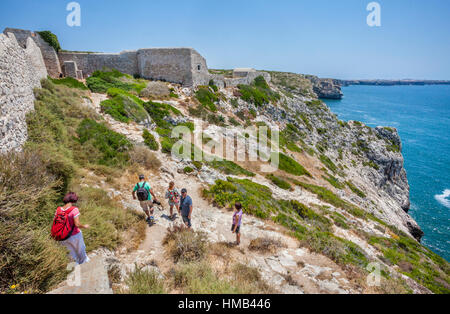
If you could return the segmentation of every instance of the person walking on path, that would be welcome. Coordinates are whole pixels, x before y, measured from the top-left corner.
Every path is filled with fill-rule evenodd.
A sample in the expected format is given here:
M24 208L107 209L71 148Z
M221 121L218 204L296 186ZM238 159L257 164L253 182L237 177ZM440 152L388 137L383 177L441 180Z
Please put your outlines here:
M175 206L177 210L179 215L181 215L180 210L180 201L179 199L180 195L178 191L175 187L175 183L174 182L170 182L168 190L166 191L165 198L169 200L168 201L170 208L170 217L168 217L172 220L176 217L173 213L173 209Z
M149 183L145 181L145 176L140 174L139 178L140 182L136 184L133 190L132 195L134 200L138 199L141 207L147 216L147 223L154 223L154 215L153 217L154 212L152 199L152 195L154 199L154 202L158 202L156 197Z
M242 216L243 214L242 205L240 202L236 202L234 211L233 215L233 219L231 231L236 234L236 245L240 245L240 241L241 235L240 230L242 222Z
M86 253L86 247L84 241L82 231L79 229L87 229L91 226L81 224L80 219L80 210L75 206L78 201L78 197L75 193L70 192L63 199L64 206L58 207L55 216L51 231L52 237L68 249L70 255L75 262L80 265L90 261Z
M182 218L184 223L185 223L186 227L190 229L192 226L192 222L191 217L192 219L193 203L191 198L187 193L187 189L183 188L181 192L180 209Z

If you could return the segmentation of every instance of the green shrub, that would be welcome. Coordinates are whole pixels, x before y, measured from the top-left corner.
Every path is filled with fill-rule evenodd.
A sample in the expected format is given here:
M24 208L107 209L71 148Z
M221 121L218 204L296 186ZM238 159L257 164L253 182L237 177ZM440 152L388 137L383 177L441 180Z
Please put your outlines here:
M91 91L98 93L105 93L111 88L117 88L126 91L135 91L138 95L146 86L146 82L142 80L135 79L131 76L120 72L120 71L113 69L109 71L95 71L86 81L87 85Z
M239 288L241 285L234 285L230 280L220 279L216 273L212 269L210 264L205 262L198 263L191 263L178 266L173 273L173 279L175 288L180 289L185 293L190 294L238 294L246 292Z
M59 52L61 49L61 47L58 39L57 36L50 31L40 31L38 32L37 32L45 42L47 42L50 46L54 48L56 52Z
M256 175L255 174L245 169L233 162L228 160L213 160L215 161L207 162L207 164L213 168L222 172L227 175L235 175L237 176L242 175L250 177L254 177Z
M334 173L336 173L338 170L337 166L331 161L331 159L326 156L322 154L319 158L324 165L330 170Z
M57 85L64 85L71 88L76 88L82 90L88 90L88 89L85 84L71 77L67 77L65 78L59 79L55 79L49 78L49 80L53 83Z
M302 176L305 175L311 177L311 174L301 165L292 158L281 153L279 153L279 169L291 174L298 176Z
M165 118L172 115L171 113L177 116L182 114L181 112L175 108L167 104L159 103L150 101L143 104L144 108L151 117L158 127L162 129L172 129L173 125L166 121Z
M327 176L322 176L322 178L329 182L332 186L338 189L343 189L344 187L344 185L335 177L327 173Z
M215 112L217 111L217 108L215 104L219 101L219 97L213 92L211 91L209 87L201 87L196 91L195 95L198 100L202 105L204 107L209 109L210 111Z
M184 171L185 174L189 174L193 172L195 170L193 168L189 167L185 167L183 171Z
M272 91L263 76L258 76L251 85L246 85L242 84L238 85L240 96L246 102L255 104L257 106L261 106L270 102L275 102L280 99L280 95Z
M334 206L345 210L356 217L364 218L371 216L361 209L354 205L348 202L343 200L332 192L327 189L323 187L296 181L296 184L317 195L319 199Z
M158 151L159 149L159 144L156 140L153 134L152 134L146 129L144 129L143 136L144 142L147 147L154 151Z
M282 189L286 190L290 190L291 189L291 185L287 182L281 178L276 176L272 174L270 174L265 177L270 180L271 180L271 182Z
M80 124L77 130L77 133L79 137L79 141L82 145L89 143L100 152L100 159L92 161L101 165L114 166L124 165L128 160L129 156L127 152L133 145L126 139L126 137L109 129L106 125L97 123L96 121L88 119L84 119Z
M136 266L135 270L129 274L127 279L125 281L128 287L127 293L132 294L140 294L144 295L153 294L163 294L167 293L164 287L164 281L159 278L158 272L145 270Z
M366 198L366 194L359 189L350 181L346 181L345 184L357 195L362 198Z
M449 263L413 239L405 235L401 235L396 238L397 239L371 236L368 242L383 253L385 259L391 263L400 267L401 273L413 279L433 292L437 294L450 294L449 286L450 278L450 268ZM402 266L407 264L409 267Z

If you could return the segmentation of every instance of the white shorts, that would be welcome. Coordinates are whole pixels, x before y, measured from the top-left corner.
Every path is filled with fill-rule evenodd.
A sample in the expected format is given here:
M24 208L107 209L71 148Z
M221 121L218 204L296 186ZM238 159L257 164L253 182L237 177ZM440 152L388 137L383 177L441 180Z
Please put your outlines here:
M76 263L80 265L84 263L89 262L89 259L86 253L86 248L81 230L79 233L75 235L64 241L60 242L63 245L69 250L69 253L72 258Z

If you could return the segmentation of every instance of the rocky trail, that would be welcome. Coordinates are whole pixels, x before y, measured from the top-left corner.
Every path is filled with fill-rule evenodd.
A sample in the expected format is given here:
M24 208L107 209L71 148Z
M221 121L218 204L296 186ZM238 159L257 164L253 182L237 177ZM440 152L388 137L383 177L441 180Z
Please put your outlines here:
M93 262L82 266L82 271L91 279L85 279L81 287L67 287L67 282L51 293L103 293L111 291L98 286L100 281L104 284L107 274L103 271L92 273L90 264L96 264L96 268L102 269L101 264L106 269L116 268L120 270L120 277L124 278L138 266L144 269L155 270L162 276L174 265L167 259L162 242L169 227L182 224L180 216L174 221L168 220L169 210L167 202L163 197L170 181L174 181L179 189L186 187L194 202L194 206L192 218L194 230L205 232L210 243L222 243L232 248L233 259L237 262L257 268L260 272L263 280L280 293L338 293L342 294L362 292L359 284L346 279L345 271L329 259L299 246L298 240L289 236L284 228L269 221L265 221L248 215L244 216L243 221L241 245L234 248L235 235L231 231L232 212L214 207L202 197L201 191L206 185L199 174L185 174L176 170L184 168L168 156L160 152L156 152L157 157L161 160L163 166L158 174L150 175L149 181L162 205L154 207L155 225L147 228L144 240L136 251L130 252L124 249L114 252L102 249L89 254ZM85 102L102 115L113 130L124 135L136 144L141 144L143 127L133 123L127 124L119 122L100 112L100 102L107 98L104 94L92 94L92 102ZM109 191L110 196L119 199L126 209L142 212L138 201L133 200L131 194L132 185L116 189L109 187L103 180L100 187ZM281 246L275 254L251 251L248 247L251 241L258 238L268 238L279 241ZM258 176L255 181L268 186L282 198L299 198L304 201L311 197L299 190L293 193L284 191L270 184L262 177ZM117 285L115 291L124 288L123 283ZM100 277L92 280L92 276ZM216 172L215 176L222 176Z

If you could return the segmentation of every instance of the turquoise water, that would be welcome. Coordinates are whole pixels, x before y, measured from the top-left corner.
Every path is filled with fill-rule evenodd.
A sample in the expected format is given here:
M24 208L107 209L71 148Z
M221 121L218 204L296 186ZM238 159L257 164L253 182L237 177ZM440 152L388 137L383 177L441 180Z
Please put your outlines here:
M345 98L339 101L329 100L325 101L332 111L338 115L341 120L359 120L370 126L392 126L397 128L403 143L403 153L410 187L411 205L410 213L425 233L422 243L449 261L450 257L450 92L450 86L351 86L342 88Z

